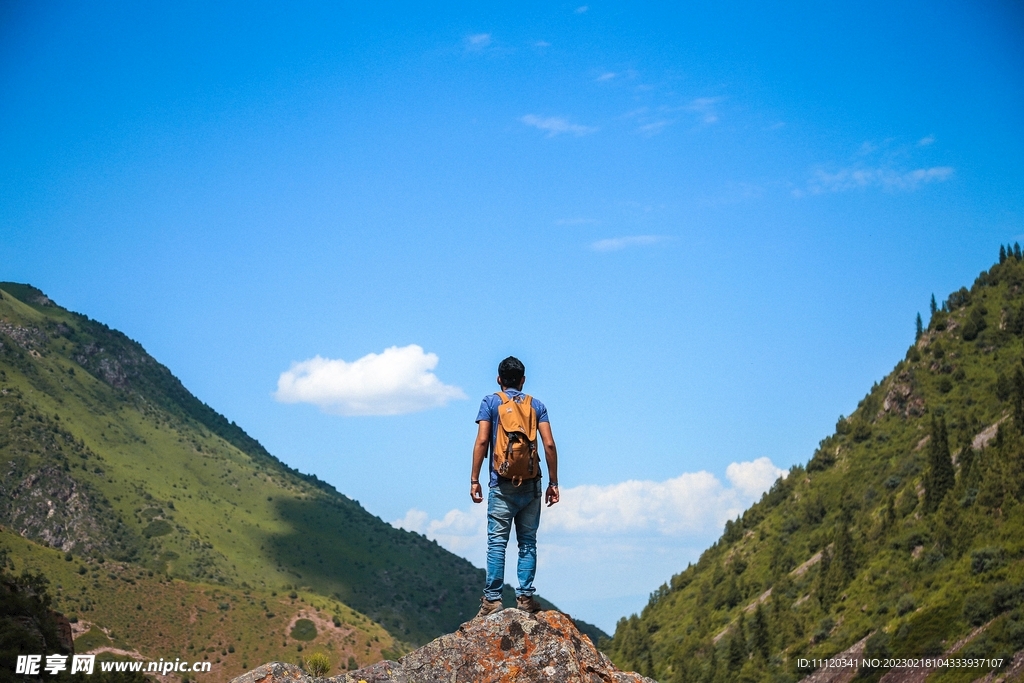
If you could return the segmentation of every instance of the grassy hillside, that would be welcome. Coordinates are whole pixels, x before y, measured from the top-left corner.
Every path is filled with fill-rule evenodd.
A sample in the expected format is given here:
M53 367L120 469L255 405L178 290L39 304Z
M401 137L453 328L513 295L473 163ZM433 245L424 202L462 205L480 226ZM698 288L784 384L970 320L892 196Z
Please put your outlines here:
M103 583L110 561L144 574L156 586L173 586L176 580L233 590L232 595L308 594L342 602L384 626L399 643L417 644L454 629L476 612L483 572L419 535L395 529L319 480L287 468L238 428L187 392L177 379L133 341L106 326L56 306L39 291L26 285L0 284L0 525L36 542L70 553ZM62 580L64 604L87 600L75 580Z
M317 650L328 654L336 671L367 664L394 654L395 639L380 626L336 600L303 591L287 592L229 587L175 579L132 563L94 559L40 546L5 530L0 532L0 544L14 561L11 573L43 574L49 581L48 592L54 608L72 617L76 650L152 658L186 657L191 661L210 660L213 680L227 680L268 660L292 661Z
M739 519L729 523L719 541L654 593L642 613L620 621L606 649L619 667L637 670L665 681L796 681L809 671L797 670L797 659L833 656L865 638L868 655L920 656L948 651L960 638L969 638L958 656L1008 656L1024 648L1024 415L1024 266L1018 246L968 288L952 293L888 377L872 387L853 414L838 421L835 433L824 439L805 467L795 467ZM970 681L986 673L975 669L933 674L929 680ZM883 671L861 671L862 680L878 680Z

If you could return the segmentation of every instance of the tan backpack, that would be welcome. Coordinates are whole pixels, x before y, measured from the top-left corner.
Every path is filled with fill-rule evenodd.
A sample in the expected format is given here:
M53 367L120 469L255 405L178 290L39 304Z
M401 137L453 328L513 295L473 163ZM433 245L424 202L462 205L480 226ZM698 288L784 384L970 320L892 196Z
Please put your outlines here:
M540 476L540 467L536 438L537 428L537 415L532 405L532 397L524 394L521 402L517 402L504 392L497 392L502 401L498 409L497 431L493 455L495 471L501 476L512 480L518 487L523 481Z

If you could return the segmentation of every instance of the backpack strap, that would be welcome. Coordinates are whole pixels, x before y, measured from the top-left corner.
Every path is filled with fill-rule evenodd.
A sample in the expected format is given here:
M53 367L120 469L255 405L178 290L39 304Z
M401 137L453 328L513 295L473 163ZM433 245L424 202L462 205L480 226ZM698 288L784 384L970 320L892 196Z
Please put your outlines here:
M505 393L506 392L501 391L494 394L499 397L503 402L516 400ZM515 402L520 403L524 403L528 406L532 406L532 397L529 395L521 394L523 400Z

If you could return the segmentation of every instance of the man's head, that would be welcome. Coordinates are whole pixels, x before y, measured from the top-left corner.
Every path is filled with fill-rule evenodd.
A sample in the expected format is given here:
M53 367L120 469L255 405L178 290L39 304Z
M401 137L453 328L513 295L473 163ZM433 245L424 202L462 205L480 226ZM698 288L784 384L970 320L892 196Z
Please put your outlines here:
M525 379L525 367L521 361L513 356L510 356L501 361L498 367L498 383L504 388L513 388L521 391Z

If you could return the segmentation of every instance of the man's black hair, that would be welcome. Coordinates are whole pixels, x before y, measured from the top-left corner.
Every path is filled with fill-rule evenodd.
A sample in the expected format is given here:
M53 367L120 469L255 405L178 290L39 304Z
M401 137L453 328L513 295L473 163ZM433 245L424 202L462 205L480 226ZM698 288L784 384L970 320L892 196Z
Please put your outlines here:
M501 361L498 367L498 375L502 385L508 387L513 387L519 384L525 375L525 366L520 360L512 356L510 356Z

